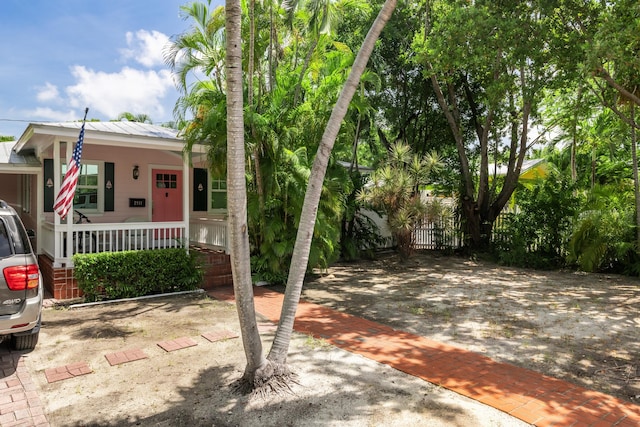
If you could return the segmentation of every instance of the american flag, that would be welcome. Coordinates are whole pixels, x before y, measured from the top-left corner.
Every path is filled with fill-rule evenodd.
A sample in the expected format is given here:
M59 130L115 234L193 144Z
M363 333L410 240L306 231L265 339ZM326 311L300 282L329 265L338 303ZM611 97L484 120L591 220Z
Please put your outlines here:
M84 138L85 121L83 120L78 140L73 151L72 156L68 164L67 170L65 175L59 192L54 203L54 211L63 219L65 218L72 205L76 187L81 167L81 163L80 163Z

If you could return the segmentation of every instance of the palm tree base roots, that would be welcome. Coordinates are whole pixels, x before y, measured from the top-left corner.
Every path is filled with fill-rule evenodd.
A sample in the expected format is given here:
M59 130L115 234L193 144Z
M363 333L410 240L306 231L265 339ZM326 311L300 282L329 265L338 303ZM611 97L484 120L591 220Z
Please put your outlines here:
M286 364L275 363L268 360L264 365L253 371L247 369L242 377L235 382L232 386L235 392L245 395L249 394L253 397L265 398L273 394L293 393L291 386L295 384L299 385L297 374L290 371Z

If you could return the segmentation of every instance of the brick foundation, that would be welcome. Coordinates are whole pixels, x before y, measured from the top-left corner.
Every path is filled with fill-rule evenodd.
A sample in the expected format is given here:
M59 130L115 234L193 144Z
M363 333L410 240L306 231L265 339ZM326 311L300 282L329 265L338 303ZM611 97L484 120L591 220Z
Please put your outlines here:
M46 255L39 255L39 263L43 278L45 289L51 294L54 299L63 300L78 298L83 295L73 274L74 269L65 267L53 268L53 260ZM209 290L216 287L233 285L230 256L221 251L197 247L190 247L191 250L199 253L204 267L205 272L203 280L202 289Z
M73 275L73 268L61 267L53 267L53 260L46 255L41 254L38 258L39 264L43 277L45 289L51 294L54 299L63 300L78 298L83 295Z
M216 287L233 285L233 281L232 274L230 256L222 251L197 247L191 247L191 251L196 251L200 254L205 272L202 287L203 289L208 290Z

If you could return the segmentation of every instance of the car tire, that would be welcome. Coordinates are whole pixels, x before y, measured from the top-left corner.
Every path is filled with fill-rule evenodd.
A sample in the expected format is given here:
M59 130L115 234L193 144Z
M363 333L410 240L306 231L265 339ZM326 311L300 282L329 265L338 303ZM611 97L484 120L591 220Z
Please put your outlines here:
M39 332L31 334L25 335L12 336L12 346L15 350L19 351L26 350L33 350L36 346L39 336Z

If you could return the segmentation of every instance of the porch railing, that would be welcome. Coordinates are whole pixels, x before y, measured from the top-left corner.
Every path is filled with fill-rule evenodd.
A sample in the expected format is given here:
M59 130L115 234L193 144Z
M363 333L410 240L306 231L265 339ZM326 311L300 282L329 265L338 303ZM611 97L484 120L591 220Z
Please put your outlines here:
M184 247L188 244L198 244L216 247L226 250L227 236L226 221L218 221L199 221L191 222L189 235L187 238L185 223L180 221L172 222L136 222L114 223L91 223L73 224L73 231L68 233L66 225L60 225L56 228L54 224L49 222L44 223L41 237L41 249L53 259L55 264L72 266L71 255L78 253L115 252L130 250L142 250ZM68 243L67 242L68 234L71 234L71 252L67 254Z
M227 221L220 219L198 218L191 218L189 227L190 241L193 243L221 249L227 251L229 247L228 244L228 238Z

